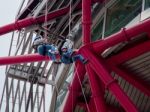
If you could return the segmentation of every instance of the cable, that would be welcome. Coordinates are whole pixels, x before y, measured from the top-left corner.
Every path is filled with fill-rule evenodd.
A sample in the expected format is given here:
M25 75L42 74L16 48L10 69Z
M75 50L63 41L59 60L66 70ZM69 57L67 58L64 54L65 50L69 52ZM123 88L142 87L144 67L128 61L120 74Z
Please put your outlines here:
M71 16L72 12L72 0L70 0L70 4L69 2L70 6L69 15L69 25L68 23L69 27L69 35L71 32L71 24L72 14Z
M88 110L88 112L90 112L90 111L87 101L83 88L82 83L80 79L79 75L77 71L75 71L77 75L81 88L82 92L86 105L86 106ZM75 64L74 65L76 68Z
M70 6L69 4L70 8L69 13L69 24L68 22L69 30L69 34L68 32L69 36L71 32L71 19L72 7L72 0L70 0L70 4L69 2ZM71 101L73 107L73 91L71 95L72 101L72 103ZM68 39L70 39L69 37ZM73 110L71 111L73 112Z
M82 86L81 80L80 80L78 72L75 70L75 75L76 73L81 87L82 93L84 97L85 103L86 101L86 106L88 110L88 112L90 112L89 106L88 105L86 97ZM71 27L72 13L72 0L70 0L70 5L69 18L69 36L71 33ZM74 95L72 91L72 106L73 104L73 95ZM75 67L76 68L75 64L73 63ZM69 39L71 39L70 37ZM73 112L73 110L71 111Z

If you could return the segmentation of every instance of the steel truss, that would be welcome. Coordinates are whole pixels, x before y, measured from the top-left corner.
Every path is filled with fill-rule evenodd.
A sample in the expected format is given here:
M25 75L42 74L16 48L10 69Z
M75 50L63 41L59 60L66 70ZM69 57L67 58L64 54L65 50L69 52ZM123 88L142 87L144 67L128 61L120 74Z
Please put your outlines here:
M149 51L150 45L150 30L149 28L150 24L150 20L147 20L131 28L126 29L124 28L117 33L103 40L100 40L92 43L90 35L91 23L91 1L84 0L82 1L83 15L83 40L84 46L79 49L78 53L82 54L87 60L88 58L88 63L84 65L79 62L76 62L76 66L73 80L70 86L67 98L65 104L63 108L63 112L70 112L74 109L75 105L79 103L78 98L81 92L81 86L79 80L83 81L85 75L87 72L89 79L92 93L92 97L89 102L95 102L93 107L93 103L88 104L91 110L89 110L85 104L81 104L87 111L91 111L100 112L98 111L106 112L109 110L116 112L114 108L106 104L104 100L104 91L107 90L111 91L112 93L121 105L125 111L130 112L138 112L138 109L129 97L125 93L122 89L117 82L117 80L112 77L111 73L114 72L118 74L121 77L125 79L148 96L150 96L150 90L140 79L136 79L130 75L129 76L130 72L119 66L123 63L129 60L145 53ZM120 43L126 42L130 42L142 33L146 33L147 37L148 37L146 41L139 43L135 46L120 53L114 56L107 59L103 58L100 54L107 49L116 45ZM0 57L0 65L14 64L19 63L31 62L40 61L45 61L49 58L41 56L37 54L32 54L30 55L25 55L5 57ZM43 19L35 19L32 18L28 19L22 20L11 25L5 26L0 29L0 35L8 32L14 30L25 27L34 23L43 22ZM32 87L33 89L33 80L30 85L30 91L29 95L28 100L25 100L26 106L27 111L28 109L30 100L34 104L36 99L33 100ZM16 101L17 93L19 97L19 107L21 107L22 101L22 97L24 97L20 95L19 85L20 81L18 81L17 90L15 94L12 92L12 93ZM6 79L6 97L10 97L11 92L13 90L13 86L9 89L8 88L9 82L7 77ZM56 12L50 13L54 15L68 13L66 7L65 11L61 11L58 13ZM40 110L42 100L44 103L44 85L42 93L39 109ZM35 74L37 73L39 68L37 67L34 73ZM22 94L26 94L25 89L24 87ZM28 72L29 74L33 68L31 67ZM35 95L38 99L38 92ZM33 112L33 105L30 106ZM7 102L9 108L9 98ZM13 100L13 107L15 103ZM41 62L37 65L40 66ZM41 81L37 84L42 83ZM17 69L17 64L15 68ZM13 79L12 81L12 86L13 84ZM74 94L73 96L72 98L72 94ZM118 111L120 111L119 109L118 107ZM56 17L52 16L50 17ZM37 92L38 88L37 86Z

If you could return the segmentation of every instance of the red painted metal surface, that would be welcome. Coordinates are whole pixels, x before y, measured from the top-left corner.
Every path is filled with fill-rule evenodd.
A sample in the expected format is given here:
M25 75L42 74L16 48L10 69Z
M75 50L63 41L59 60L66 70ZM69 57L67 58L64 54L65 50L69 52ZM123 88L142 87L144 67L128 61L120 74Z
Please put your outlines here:
M110 69L117 73L118 75L122 77L137 88L138 89L140 90L149 96L150 96L150 91L148 86L147 88L147 84L146 84L141 80L135 77L134 76L132 73L126 70L124 69L126 68L122 68L122 70L119 66L120 64L130 60L131 59L132 59L141 55L144 53L149 52L150 50L150 41L149 41L142 43L129 49L125 50L118 54L111 57L106 60L107 65L111 68Z
M77 97L77 92L74 92L73 89L75 88L75 91L79 90L80 86L79 79L82 83L85 74L85 70L84 73L80 73L84 71L82 70L81 72L80 69L83 68L81 65L82 64L78 65L82 67L79 69L78 67L76 73L74 74L74 78L71 85L71 88L74 88L70 90L69 94L67 98L66 103L63 109L65 110L62 112L69 112L73 111L75 105L77 101L76 99ZM83 44L86 44L91 42L91 0L82 0L82 26L83 32L82 30L83 34ZM75 93L76 93L76 97L75 94L72 99L72 94ZM71 104L72 103L74 104Z
M133 87L135 87L140 90L144 93L148 95L149 97L150 95L150 90L148 85L140 79L136 77L135 76L135 75L130 72L126 70L125 69L125 68L122 69L114 65L109 65L108 63L108 65L112 70L113 71L127 81L131 84L135 86Z
M101 80L99 78L98 79L96 75L97 75L92 69L88 63L86 66L86 70L88 74L90 85L92 93L92 98L94 101L95 106L96 108L96 112L100 112L98 111L103 112L107 112L106 103L105 105L104 95L105 91L103 87L102 86L104 85L100 84Z
M43 23L45 20L45 14L44 16L40 16L36 18L31 17L16 21L16 22L8 24L4 26L0 27L0 36L4 34L8 33L15 30L19 30L26 27L36 24ZM68 13L69 11L69 6L64 8L63 8L56 11L52 12L47 15L47 20L51 20L64 15ZM77 7L78 8L82 8L80 7L81 5L80 3ZM93 3L98 2L97 0L95 1L93 1ZM91 4L90 5L91 7Z
M89 63L93 70L98 74L99 78L103 81L106 86L116 97L125 110L129 112L137 112L137 109L127 96L121 89L117 83L114 80L109 73L107 68L104 65L101 60L96 57L90 52L88 48L86 50L86 47L92 46L94 50L98 53L102 52L108 48L113 46L121 42L128 41L132 38L133 38L137 35L144 32L147 32L150 37L150 30L149 28L150 24L150 20L148 20L131 28L127 29L124 29L117 33L104 40L102 40L89 44L90 40L90 30L91 18L89 18L89 16L91 17L90 13L91 8L90 7L90 1L84 0L83 1L83 34L84 40L83 38L83 43L88 45L83 47L80 51L84 54L85 57L89 59ZM81 90L80 84L78 78L79 75L81 81L82 81L85 73L85 70L81 63L77 67L77 71L75 72L75 76L72 83L70 87L70 91L64 107L64 111L62 112L71 112L73 109L77 101L77 97L79 96L79 93ZM5 26L0 28L0 35L7 33L11 31L20 29L34 24L41 23L45 20L45 16L40 16L42 17L34 18L27 18ZM29 62L39 61L48 60L48 57L44 57L36 54L25 56L8 57L0 59L0 63L1 65L6 64L11 64ZM48 20L51 19L61 16L67 13L69 9L68 6L67 8L59 10L55 12L50 13L48 16ZM73 98L72 94L74 94ZM88 6L85 5L89 4L88 5ZM87 9L87 10L84 9L88 8Z
M79 81L82 81L86 72L84 66L80 63L78 63L75 70L73 81L72 80L71 84L69 88L69 92L67 98L67 99L63 108L63 111L61 112L72 112L74 108L76 103L77 103L78 98L81 92L81 86Z
M4 57L0 57L0 65L8 65L12 64L25 63L31 62L44 61L51 60L50 57L44 56L37 54L29 54L27 55L20 55L14 56ZM59 58L59 56L56 57Z
M82 33L83 39L82 37L83 41L83 44L86 44L91 42L91 0L82 0L82 29L83 35Z
M89 108L90 108L90 112L97 112L95 105L94 100L95 99L91 98L88 104Z
M89 43L89 47L91 45L95 51L95 52L99 53L102 52L108 48L113 46L121 42L129 41L131 39L142 33L146 32L149 36L150 38L150 27L149 29L150 23L150 19L148 19L130 28L126 29L124 29L124 28L117 33L114 34L108 37L103 40L101 40L94 42L90 44Z
M16 30L20 30L22 28L36 24L43 23L45 20L45 16L46 15L35 18L32 18L32 17L17 21L13 23L6 25L2 27L0 27L0 35L2 35L10 32ZM49 13L47 16L47 20L51 20L58 17L62 16L68 13L69 11L69 7L65 7L67 8L60 9L54 12Z
M142 54L150 51L150 39L149 41L142 43L127 50L125 50L122 52L109 58L105 61L107 61L107 63L115 65L118 65L127 61L129 61L129 60L139 56L142 55Z
M133 37L139 34L144 32L135 32L133 31L135 30L130 29L126 31L124 30L123 30L118 33L111 36L110 37L110 38L103 40L98 41L92 44L94 49L95 49L95 51L99 52L103 52L104 50L117 44L121 42L130 40L131 38L135 38ZM112 87L111 90L116 93L114 93L119 101L125 109L125 110L132 111L130 112L134 111L136 112L137 110L136 108L129 99L122 91L118 85L114 85L113 89ZM138 30L142 27L147 27L146 24L149 23L149 20L147 21L142 24L135 26L138 27L138 28L133 27L135 29L137 29L134 31ZM140 48L140 51L141 53L138 52L139 56L142 52L143 53L147 51L147 49L148 48L150 48L150 47L143 47L144 48L146 48L146 49L141 50ZM129 53L132 55L138 56L134 54L136 54L137 53ZM146 30L146 32L150 32L146 29L145 28L144 33ZM130 59L134 57L135 56L131 56L131 58ZM128 32L128 36L127 34L126 32ZM98 72L101 73L101 71ZM131 80L132 79L128 80L131 81ZM140 87L141 89L140 85L138 88ZM131 31L131 36L130 34ZM124 56L126 55L121 55ZM146 89L145 91L147 92ZM129 108L131 107L132 109ZM149 45L148 43L147 45ZM134 51L136 51L135 49ZM128 56L127 54L126 56ZM122 60L121 58L120 60Z
M89 62L94 71L98 74L99 77L105 85L107 89L108 88L109 89L119 102L122 106L127 112L138 112L138 110L133 103L120 87L117 83L112 77L110 73L108 71L105 64L90 51L87 49L82 49L82 51L81 51L84 56L88 59L89 59Z

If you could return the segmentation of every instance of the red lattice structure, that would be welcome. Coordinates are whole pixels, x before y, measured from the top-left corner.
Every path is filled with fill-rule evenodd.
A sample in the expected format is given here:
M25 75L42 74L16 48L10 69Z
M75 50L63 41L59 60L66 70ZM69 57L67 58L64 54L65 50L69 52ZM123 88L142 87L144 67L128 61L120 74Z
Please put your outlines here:
M138 109L122 89L117 82L117 80L113 78L110 74L112 71L116 73L135 87L140 90L148 96L150 96L150 91L149 87L145 83L145 82L137 78L132 75L126 70L122 70L120 66L123 63L129 60L139 56L147 52L149 52L150 48L150 28L149 30L150 23L149 19L144 21L137 25L127 29L123 28L117 33L114 34L105 39L96 41L97 42L91 42L91 31L90 33L91 27L91 0L82 0L82 18L83 28L83 45L78 52L83 55L87 60L88 58L88 63L84 65L80 62L76 62L76 66L73 80L70 86L69 91L64 107L62 106L63 112L72 112L76 104L78 104L78 97L81 90L80 82L79 82L78 78L83 81L84 76L87 72L93 97L90 100L91 103L88 104L89 108L84 104L83 106L87 111L96 112L106 112L110 110L113 112L120 111L119 109L115 109L112 107L105 104L104 97L104 92L106 88L113 94L125 111L130 112L138 112ZM30 55L25 55L5 57L0 57L0 65L6 65L10 64L23 63L39 61L49 60L49 58L36 54L28 54ZM16 30L35 24L43 22L45 17L43 16L36 18L29 18L17 21L13 23L0 28L0 36L11 31ZM135 39L140 37L138 36L144 33L148 37L141 42L137 42L124 49L117 54L106 59L101 56L101 52L102 53L109 48L123 42L129 42ZM47 15L49 20L58 16L68 13L69 7L53 12ZM72 94L74 94L73 96L72 98Z

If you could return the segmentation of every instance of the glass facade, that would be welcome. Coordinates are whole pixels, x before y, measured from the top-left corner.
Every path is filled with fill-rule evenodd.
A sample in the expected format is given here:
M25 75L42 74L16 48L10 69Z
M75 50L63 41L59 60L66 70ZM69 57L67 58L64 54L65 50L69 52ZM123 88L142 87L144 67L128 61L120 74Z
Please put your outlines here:
M92 31L92 41L94 41L102 38L102 36L106 37L112 34L117 32L118 31L123 27L125 26L140 13L141 13L142 7L142 0L118 0L118 1L111 5L110 7L106 8L104 12L103 11L103 16L101 17L100 18L96 25L94 27ZM104 17L104 14L106 10L106 17ZM150 0L145 0L147 1L147 3L146 1L147 5ZM106 23L104 25L104 21L105 19Z
M105 35L106 36L112 35L111 34L116 32L120 30L120 28L124 27L127 24L141 12L142 6L142 0L119 0L118 2L113 5L109 8L107 10L106 24Z
M74 69L74 66L72 65L68 73L68 77L67 78L63 84L63 86L58 94L56 103L55 110L56 112L60 112L60 108L62 104L68 90L68 87L71 81L72 81L73 75L74 71L73 73ZM57 87L56 89L58 89Z
M92 41L98 40L98 39L102 38L102 34L103 28L104 18L102 18L98 24L97 24L95 28L92 32Z
M148 9L149 7L150 9L150 0L145 0L144 10Z

